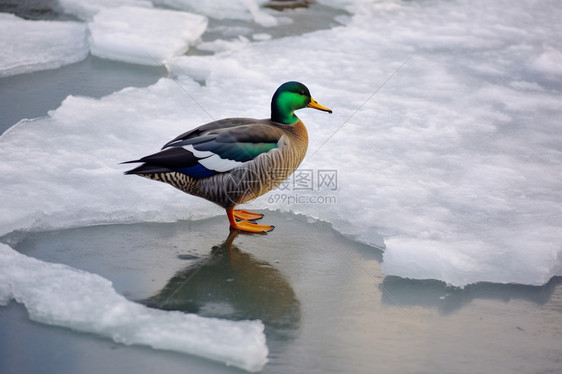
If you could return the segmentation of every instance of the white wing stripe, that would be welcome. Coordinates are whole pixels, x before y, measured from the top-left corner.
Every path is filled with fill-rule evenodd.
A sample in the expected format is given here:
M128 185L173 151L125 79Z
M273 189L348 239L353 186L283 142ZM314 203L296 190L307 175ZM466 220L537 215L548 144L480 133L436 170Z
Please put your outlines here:
M193 145L189 144L182 147L183 148L188 151L192 153L195 157L200 158L204 158L209 157L215 155L213 152L207 151L201 151L194 149Z
M217 171L218 172L225 172L235 168L245 163L243 162L225 159L220 158L218 155L214 154L212 156L204 159L199 159L199 163L208 169Z

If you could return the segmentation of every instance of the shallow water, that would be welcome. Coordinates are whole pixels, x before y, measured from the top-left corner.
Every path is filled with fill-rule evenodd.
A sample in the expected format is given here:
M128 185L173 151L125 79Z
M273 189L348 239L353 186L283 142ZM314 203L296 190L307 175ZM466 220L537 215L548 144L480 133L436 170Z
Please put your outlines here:
M0 79L0 110L2 114L0 121L0 134L22 119L29 119L46 116L49 110L53 110L59 107L62 101L69 95L99 98L127 87L144 87L155 83L158 79L167 74L165 67L153 67L128 64L105 60L90 55L86 60L57 69L37 72L7 77Z
M478 284L461 289L449 287L439 281L416 281L384 276L380 271L381 251L341 236L325 223L311 221L305 217L266 211L265 222L275 224L277 229L266 235L237 235L229 244L226 217L190 222L107 225L33 233L12 233L0 239L22 253L45 261L62 263L100 275L112 281L116 290L131 299L157 308L177 310L230 319L261 319L265 324L270 360L263 373L371 373L375 371L390 373L419 372L508 373L553 372L559 368L562 355L559 337L562 332L562 278L554 278L543 287L516 285ZM120 345L89 335L41 325L28 321L21 306L11 302L9 307L0 309L0 350L4 352L0 367L1 373L32 372L82 373L125 370L141 373L153 372L157 369L167 372L191 371L205 373L233 373L239 370L190 356Z

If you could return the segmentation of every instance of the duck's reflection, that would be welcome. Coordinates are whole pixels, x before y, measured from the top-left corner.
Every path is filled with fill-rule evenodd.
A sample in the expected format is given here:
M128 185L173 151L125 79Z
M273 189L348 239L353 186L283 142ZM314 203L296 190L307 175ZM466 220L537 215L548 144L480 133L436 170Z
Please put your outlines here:
M291 338L298 326L300 318L300 306L292 287L278 270L268 263L240 250L233 242L240 231L232 230L223 244L213 247L209 255L188 266L174 275L158 293L144 302L150 307L168 310L178 310L209 317L215 317L235 320L252 319L260 319L265 325L267 334L282 340Z

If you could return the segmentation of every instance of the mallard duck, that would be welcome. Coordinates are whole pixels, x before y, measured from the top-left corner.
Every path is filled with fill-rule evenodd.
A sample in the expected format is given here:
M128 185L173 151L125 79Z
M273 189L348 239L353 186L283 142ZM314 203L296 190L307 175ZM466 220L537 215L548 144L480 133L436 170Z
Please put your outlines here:
M257 224L253 221L263 218L263 214L234 209L237 205L250 201L275 188L295 171L305 156L308 144L307 130L302 122L293 111L308 107L331 113L330 109L313 100L307 87L303 83L293 81L284 83L277 89L272 98L270 119L229 118L211 122L184 133L165 144L160 152L127 163L143 162L140 166L125 172L125 174L134 174L167 183L189 194L209 200L225 209L232 228L249 232L267 232L273 230L274 226Z

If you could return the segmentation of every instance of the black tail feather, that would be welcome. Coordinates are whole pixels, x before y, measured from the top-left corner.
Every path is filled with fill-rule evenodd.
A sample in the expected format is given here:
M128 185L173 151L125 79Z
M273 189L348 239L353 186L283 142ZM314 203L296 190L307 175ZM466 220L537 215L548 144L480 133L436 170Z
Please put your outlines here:
M132 174L136 175L161 173L172 172L173 170L163 167L159 166L151 165L145 163L133 169L124 172L125 175L129 175ZM125 163L129 163L140 162L138 161L130 161L126 162L122 162Z

